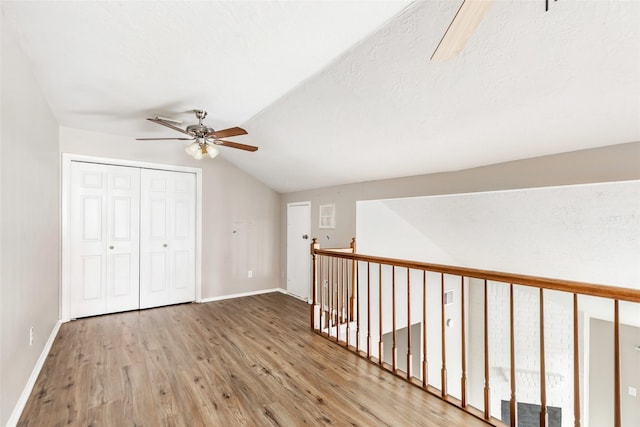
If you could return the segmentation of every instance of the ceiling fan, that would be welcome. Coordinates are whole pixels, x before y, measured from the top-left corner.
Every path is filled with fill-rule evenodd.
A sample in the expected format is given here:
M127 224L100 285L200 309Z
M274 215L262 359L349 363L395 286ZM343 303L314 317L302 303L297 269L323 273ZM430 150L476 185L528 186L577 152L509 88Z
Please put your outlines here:
M435 50L430 59L435 62L443 62L448 60L461 52L469 39L486 15L494 0L463 0L461 5ZM549 10L549 2L552 0L545 0L545 12Z
M435 62L443 62L451 58L461 52L464 48L468 40L481 22L492 4L494 0L464 0L430 59Z
M150 121L177 131L189 136L188 138L184 137L162 138L137 138L137 140L180 140L193 141L184 150L196 159L202 159L206 154L211 158L218 156L218 150L216 146L222 146L239 149L252 152L257 151L258 147L219 139L247 134L247 131L239 127L235 127L216 131L212 128L208 127L202 123L203 119L207 116L207 112L203 110L192 110L198 120L198 124L190 125L183 129L175 125L181 123L169 119L157 116L146 119Z

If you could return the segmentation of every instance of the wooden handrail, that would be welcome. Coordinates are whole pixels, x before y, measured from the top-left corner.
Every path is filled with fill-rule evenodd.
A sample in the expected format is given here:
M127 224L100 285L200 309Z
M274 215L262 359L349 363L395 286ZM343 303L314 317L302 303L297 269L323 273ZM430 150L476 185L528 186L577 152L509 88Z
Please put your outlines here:
M328 251L332 253L353 253L353 250L350 248L324 248L321 250L326 251Z
M462 276L499 282L515 284L579 294L631 302L640 303L640 290L630 288L613 286L541 277L462 267L383 257L352 253L345 253L322 249L314 249L313 254L322 255L380 264L426 271Z
M578 297L582 295L608 299L613 302L614 331L613 344L614 360L613 373L614 427L621 426L620 316L619 301L640 303L640 290L636 289L463 267L367 255L356 253L355 238L348 248L320 249L315 238L310 248L313 259L313 303L311 319L314 330L416 386L436 395L494 426L503 426L504 422L491 415L491 396L489 350L489 303L488 282L500 283L508 288L508 301L501 307L508 310L509 326L506 336L509 342L508 357L509 368L508 379L510 396L506 396L509 407L509 425L516 427L518 422L517 353L516 286L526 286L538 289L539 345L539 365L540 403L539 422L541 427L548 426L547 365L545 338L545 289L566 292L573 297L572 313L573 369L573 414L575 427L581 426L579 324ZM469 335L473 329L467 327L467 298L471 292L469 277L482 280L482 312L483 387L484 408L476 408L469 403L467 354ZM460 334L460 390L449 391L447 355L456 348L451 346L454 335L447 333L445 327L450 325L445 312L448 301L445 297L445 276L458 277L460 289L460 326L456 327ZM440 339L440 384L437 388L428 382L427 330L432 328ZM422 329L421 368L413 372L412 361L420 353L411 336L414 305L414 301L421 305ZM433 303L440 306L439 319L427 326L427 272L439 275ZM396 275L406 269L406 303L401 305L400 276ZM366 325L366 348L360 348L361 316ZM383 317L391 340L385 361ZM398 352L406 347L406 368L398 367ZM407 329L406 341L399 349L398 328ZM413 283L411 270L422 271L422 283ZM377 311L377 326L373 325L372 311ZM378 339L377 355L374 348L373 339ZM319 310L319 319L314 319L315 310ZM377 305L372 298L372 294L377 294ZM366 292L366 297L361 300L360 292ZM389 315L382 315L385 306ZM526 388L519 393L527 394ZM405 309L407 313L396 313ZM352 335L355 331L355 345Z

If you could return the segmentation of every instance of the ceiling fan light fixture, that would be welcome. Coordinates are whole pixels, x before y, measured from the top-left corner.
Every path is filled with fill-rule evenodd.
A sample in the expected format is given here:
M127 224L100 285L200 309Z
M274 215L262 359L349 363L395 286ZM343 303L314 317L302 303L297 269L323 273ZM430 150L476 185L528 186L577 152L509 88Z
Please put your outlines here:
M194 156L200 149L198 142L195 142L191 143L185 147L185 150L189 155Z
M215 158L219 153L219 150L215 147L212 145L207 144L207 153L211 159Z
M194 155L193 153L193 158L197 160L201 160L203 157L203 155L202 150L199 149Z

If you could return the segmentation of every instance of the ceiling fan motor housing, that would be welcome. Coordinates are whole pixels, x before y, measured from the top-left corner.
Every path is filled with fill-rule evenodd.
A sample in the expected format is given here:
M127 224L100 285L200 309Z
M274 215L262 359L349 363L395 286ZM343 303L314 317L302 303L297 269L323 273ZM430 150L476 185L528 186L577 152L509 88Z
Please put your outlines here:
M213 129L201 124L197 124L195 125L191 125L186 127L186 132L195 136L198 138L203 138L208 134L215 131Z

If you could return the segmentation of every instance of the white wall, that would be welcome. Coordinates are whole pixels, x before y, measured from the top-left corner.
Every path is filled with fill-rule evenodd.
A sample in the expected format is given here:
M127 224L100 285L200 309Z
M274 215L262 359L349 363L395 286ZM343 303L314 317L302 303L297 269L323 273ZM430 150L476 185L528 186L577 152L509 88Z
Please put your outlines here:
M29 62L7 31L4 19L2 23L1 132L1 193L0 333L0 425L6 424L48 339L58 320L59 280L59 173L58 126L32 74ZM29 346L29 329L34 326L34 346Z
M213 159L194 160L184 152L184 145L179 141L137 141L132 137L103 134L62 127L60 131L60 152L202 168L203 201L202 242L202 298L206 299L239 293L263 290L278 287L280 261L279 242L280 195L220 157ZM248 270L253 270L253 278L248 278Z
M351 239L356 234L356 205L358 201L420 196L467 193L473 192L528 188L632 180L640 179L640 169L637 162L640 157L640 142L628 143L509 162L460 171L357 183L282 194L281 241L286 243L286 204L292 202L311 201L311 236L319 238L320 244L324 247L347 247ZM336 228L332 230L318 229L318 210L321 203L336 203ZM282 244L281 249L282 271L286 271L286 245ZM286 280L282 275L281 280L283 288Z
M640 288L640 181L555 187L390 200L385 202L388 207L446 251L455 256L460 265L484 269L635 288Z
M356 229L358 252L385 257L393 257L403 259L428 259L431 263L451 264L456 262L455 258L442 247L433 242L428 235L417 228L402 216L402 212L398 212L390 207L388 201L378 200L357 202Z

